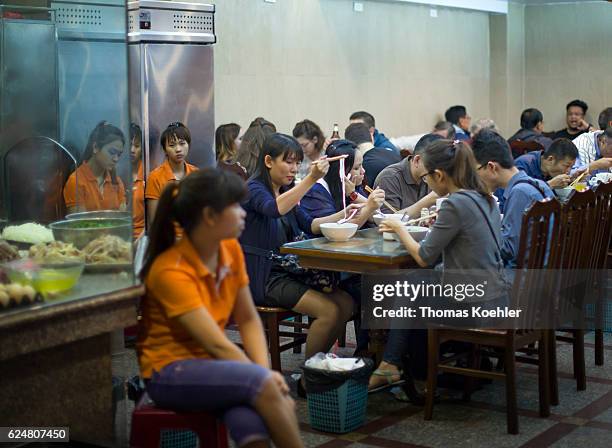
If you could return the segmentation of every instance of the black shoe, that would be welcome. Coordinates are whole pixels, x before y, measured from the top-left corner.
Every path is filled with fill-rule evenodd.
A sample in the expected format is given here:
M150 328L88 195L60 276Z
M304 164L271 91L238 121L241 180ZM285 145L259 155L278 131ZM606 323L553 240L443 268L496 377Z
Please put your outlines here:
M298 397L303 398L307 398L307 394L306 390L303 385L301 379L297 381L297 393Z

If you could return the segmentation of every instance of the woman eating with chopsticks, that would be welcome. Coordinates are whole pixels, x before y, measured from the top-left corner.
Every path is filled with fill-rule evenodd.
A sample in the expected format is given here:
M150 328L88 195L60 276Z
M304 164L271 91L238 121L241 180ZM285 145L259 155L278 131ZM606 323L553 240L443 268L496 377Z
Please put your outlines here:
M326 149L327 159L330 163L330 168L323 178L319 179L308 191L300 203L301 207L312 217L316 218L330 215L345 209L347 204L358 204L362 206L358 214L348 221L362 226L379 208L382 204L384 199L384 191L380 189L375 190L366 198L361 188L364 175L364 170L362 166L363 157L354 144L347 140L335 140ZM336 159L343 156L343 159Z
M325 283L322 273L306 272L297 265L295 258L278 254L282 245L300 238L304 234L320 234L321 223L335 222L345 217L345 210L324 217L312 218L300 207L299 202L311 187L328 172L330 159L322 158L312 164L309 174L299 184L293 185L299 164L303 159L302 148L294 137L275 132L265 139L255 174L248 183L249 199L242 205L247 213L245 229L240 239L245 255L252 294L257 305L279 307L295 311L315 318L308 332L306 343L306 360L318 352L328 352L353 313L353 302L350 296L332 283ZM303 383L298 383L298 394L304 395ZM349 204L348 212L358 207Z
M476 171L476 163L470 147L462 141L440 140L433 143L423 155L423 162L428 171L422 178L439 197L449 195L440 207L436 221L423 241L417 243L402 222L394 220L386 220L381 223L380 231L395 232L409 253L421 267L432 267L440 262L442 270L464 271L475 270L486 272L495 283L487 286L487 292L491 290L501 295L492 297L501 302L506 299L504 269L501 254L501 219L499 210ZM411 372L416 379L424 379L427 354L426 330L391 330L383 360L371 378L370 388L375 389L400 380L403 356L409 355Z

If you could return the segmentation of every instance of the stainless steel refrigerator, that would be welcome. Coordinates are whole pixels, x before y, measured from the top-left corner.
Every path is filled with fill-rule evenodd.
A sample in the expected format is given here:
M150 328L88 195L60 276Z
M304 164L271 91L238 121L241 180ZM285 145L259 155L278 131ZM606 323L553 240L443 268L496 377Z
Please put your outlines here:
M146 174L163 162L164 155L159 142L160 135L168 124L179 121L191 130L192 140L187 160L199 167L215 165L214 148L214 96L213 45L216 41L214 22L215 5L164 1L142 0L128 3L128 48L130 107L130 117L132 122L140 125L143 133L143 161Z

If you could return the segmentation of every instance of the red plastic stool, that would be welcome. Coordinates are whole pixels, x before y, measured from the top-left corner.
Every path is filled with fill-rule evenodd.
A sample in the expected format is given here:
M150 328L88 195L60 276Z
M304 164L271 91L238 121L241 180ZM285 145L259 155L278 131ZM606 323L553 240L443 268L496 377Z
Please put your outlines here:
M145 392L132 414L132 421L130 439L130 448L159 448L161 439L162 430L171 430L182 429L192 431L198 435L200 448L228 448L227 432L225 426L212 414L205 412L188 412L182 413L156 408Z

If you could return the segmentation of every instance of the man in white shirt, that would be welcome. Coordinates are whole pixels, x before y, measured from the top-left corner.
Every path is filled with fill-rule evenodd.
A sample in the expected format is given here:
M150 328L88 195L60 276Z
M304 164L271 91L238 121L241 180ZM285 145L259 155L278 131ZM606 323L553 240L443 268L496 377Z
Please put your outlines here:
M572 141L578 149L579 155L573 168L573 171L587 168L591 175L600 172L612 172L612 125L610 125L604 130L597 131L582 134Z

